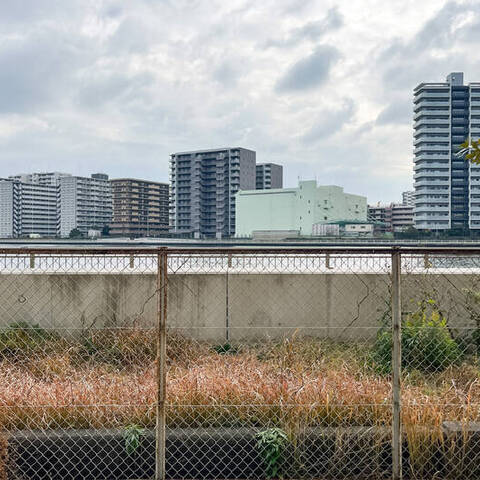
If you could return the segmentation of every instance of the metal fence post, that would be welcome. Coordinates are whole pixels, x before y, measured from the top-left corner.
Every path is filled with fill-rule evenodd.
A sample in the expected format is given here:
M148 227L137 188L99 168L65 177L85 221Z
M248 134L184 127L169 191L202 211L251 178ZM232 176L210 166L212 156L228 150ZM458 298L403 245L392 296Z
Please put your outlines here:
M401 480L402 476L402 445L401 422L401 255L399 249L393 249L392 254L392 335L393 339L392 362L393 413L392 430L392 476L393 480Z
M225 338L227 345L230 340L230 319L229 296L229 270L232 266L232 254L228 254L227 268L226 272L225 291Z
M163 251L157 255L157 359L156 357L157 391L156 420L156 467L155 480L165 480L166 460L166 404L166 332L167 310L167 252Z

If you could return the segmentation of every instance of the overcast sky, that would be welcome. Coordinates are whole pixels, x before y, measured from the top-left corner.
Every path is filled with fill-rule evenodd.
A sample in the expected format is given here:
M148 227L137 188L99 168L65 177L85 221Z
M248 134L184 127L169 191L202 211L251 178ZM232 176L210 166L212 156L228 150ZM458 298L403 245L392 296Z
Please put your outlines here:
M442 81L450 71L465 71L465 81L480 81L480 1L400 0L123 0L1 0L0 5L0 177L20 172L58 170L85 176L100 170L114 177L129 176L167 182L169 154L176 151L238 145L257 151L257 161L283 163L286 186L295 186L298 178L343 186L348 192L367 195L369 202L400 200L401 192L412 188L412 88L421 81Z

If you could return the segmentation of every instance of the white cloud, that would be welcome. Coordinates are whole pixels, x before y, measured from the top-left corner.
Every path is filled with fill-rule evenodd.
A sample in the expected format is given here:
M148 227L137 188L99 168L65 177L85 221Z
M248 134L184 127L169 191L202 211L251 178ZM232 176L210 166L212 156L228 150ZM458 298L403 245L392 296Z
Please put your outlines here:
M412 188L412 155L411 108L412 88L421 81L440 81L451 71L464 70L467 81L480 81L480 66L474 56L480 35L480 7L478 1L396 0L389 2L378 0L264 0L237 0L204 2L199 0L139 0L131 3L118 0L46 0L40 9L38 0L21 0L0 3L0 176L36 169L61 169L84 175L101 169L115 176L136 176L167 181L169 154L174 151L234 144L257 150L258 160L284 163L287 184L295 184L298 176L343 185L347 191L368 194L370 201L399 199L400 191Z

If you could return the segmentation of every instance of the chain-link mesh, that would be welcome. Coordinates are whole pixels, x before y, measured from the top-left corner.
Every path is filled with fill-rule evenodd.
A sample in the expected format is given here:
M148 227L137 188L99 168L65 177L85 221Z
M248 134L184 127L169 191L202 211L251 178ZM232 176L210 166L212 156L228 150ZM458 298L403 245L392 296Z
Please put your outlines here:
M169 254L168 301L168 377L167 438L173 439L167 446L167 476L175 478L387 478L391 475L391 379L379 371L373 349L377 336L382 329L390 330L389 301L391 259L389 255L376 256L308 254Z
M154 437L156 392L155 388L157 255L98 255L89 253L74 255L50 254L26 255L8 254L0 256L0 424L2 431L0 478L27 479L148 478L153 476L154 462L148 461L155 453Z
M158 251L6 253L0 255L0 479L144 479L162 476L162 460L166 460L166 479L379 479L395 477L394 448L400 446L404 479L480 478L480 396L478 350L480 346L480 256L475 254L402 253L399 286L392 279L392 252L385 248L385 253L296 251L283 252L189 251L163 249ZM392 292L401 286L401 343L401 435L393 438L393 365ZM166 355L161 356L162 320L166 322ZM166 402L162 401L161 378L165 372ZM166 443L162 444L163 425L166 429Z
M480 345L480 255L471 255L434 253L421 255L403 255L402 298L402 421L404 433L404 471L412 478L436 478L475 479L480 477L480 397L478 354Z

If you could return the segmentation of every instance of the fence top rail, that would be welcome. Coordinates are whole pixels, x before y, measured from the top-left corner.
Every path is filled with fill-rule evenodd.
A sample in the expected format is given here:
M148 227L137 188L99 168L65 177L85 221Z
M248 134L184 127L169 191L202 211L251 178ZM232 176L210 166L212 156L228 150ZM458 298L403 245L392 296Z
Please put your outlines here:
M156 246L146 247L114 247L94 246L62 247L54 246L50 247L38 246L0 247L0 255L69 255L73 256L102 255L154 255L165 253L173 255L300 255L340 254L361 255L385 255L397 252L404 254L426 255L430 254L437 255L480 255L480 244L476 245L464 245L446 246L430 245L408 246L395 245L353 246L316 246L302 247L298 246L260 247L255 246L249 247L217 247L213 246L197 247L160 247Z

